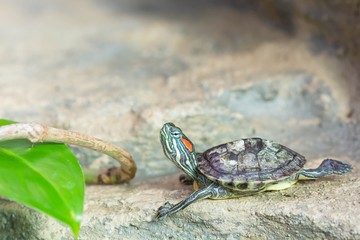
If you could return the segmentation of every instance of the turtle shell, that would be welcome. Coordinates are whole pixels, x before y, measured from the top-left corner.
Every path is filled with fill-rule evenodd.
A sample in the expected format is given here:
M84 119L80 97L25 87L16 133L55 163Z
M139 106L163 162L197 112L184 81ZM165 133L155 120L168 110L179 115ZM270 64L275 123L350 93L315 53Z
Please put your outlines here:
M198 170L209 179L229 188L236 190L255 189L259 189L266 185L286 178L302 169L306 161L304 157L290 149L284 146L271 141L258 138L251 138L249 139L243 139L219 145L209 149L203 153L198 159Z

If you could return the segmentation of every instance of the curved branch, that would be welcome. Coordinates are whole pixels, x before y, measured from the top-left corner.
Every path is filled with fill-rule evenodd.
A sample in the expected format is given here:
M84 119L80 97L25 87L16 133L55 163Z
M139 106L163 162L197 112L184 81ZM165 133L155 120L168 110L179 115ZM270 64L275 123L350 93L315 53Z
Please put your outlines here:
M100 174L97 177L96 183L112 184L117 183L122 183L130 181L135 176L136 170L136 165L131 155L126 151L119 147L99 139L75 132L49 127L34 123L15 123L10 125L0 126L0 141L19 139L27 139L33 143L49 142L62 143L84 147L103 153L110 156L120 163L121 168L111 168Z

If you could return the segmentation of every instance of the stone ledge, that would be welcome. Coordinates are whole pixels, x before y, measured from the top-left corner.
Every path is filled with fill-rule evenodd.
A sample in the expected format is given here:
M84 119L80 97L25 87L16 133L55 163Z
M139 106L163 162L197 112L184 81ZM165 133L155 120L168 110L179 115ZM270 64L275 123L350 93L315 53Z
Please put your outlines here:
M280 239L286 237L292 239L359 239L360 235L360 191L359 164L351 163L356 166L353 172L345 176L333 176L314 181L301 182L289 189L282 191L265 193L244 198L227 200L203 200L191 205L186 209L162 220L153 220L156 210L166 201L177 202L188 196L192 191L191 186L182 186L178 181L178 175L174 175L142 182L119 186L87 186L84 217L79 239L195 239L237 239L241 238L252 239ZM4 202L12 213L2 215L2 223L1 239L10 239L10 231L4 227L17 224L17 227L12 229L12 235L22 239L22 232L32 239L72 239L71 231L53 220L33 212L33 211L10 202ZM33 224L18 224L28 222Z

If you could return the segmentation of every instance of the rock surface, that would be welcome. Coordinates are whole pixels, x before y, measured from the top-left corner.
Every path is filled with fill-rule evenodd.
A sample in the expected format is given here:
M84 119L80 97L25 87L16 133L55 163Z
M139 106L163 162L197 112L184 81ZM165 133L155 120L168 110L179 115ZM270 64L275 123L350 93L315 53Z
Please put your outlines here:
M359 105L360 87L358 69L354 63L337 54L338 48L316 37L310 32L291 32L255 12L254 8L243 2L191 1L140 0L124 1L64 1L56 0L1 1L0 18L0 117L25 122L39 122L47 125L74 130L111 141L128 150L135 158L139 170L136 177L130 184L122 186L88 186L80 239L240 239L288 239L360 239L360 204L360 144ZM194 204L175 215L159 221L152 220L157 210L165 201L177 202L189 195L192 188L179 185L177 170L163 155L158 136L162 124L169 121L176 122L194 142L197 150L202 151L214 145L235 139L256 136L275 140L307 156L309 167L316 167L325 157L333 157L352 164L355 170L350 174L301 183L287 190L226 201L205 200ZM70 230L51 219L12 202L0 200L0 239L72 239ZM74 148L84 167L96 168L113 163L108 158L82 149Z
M166 201L177 202L183 199L191 193L191 187L184 187L178 183L178 175L155 179L140 183L114 187L89 186L86 192L87 196L84 217L80 234L80 239L187 239L191 238L202 239L318 239L358 239L360 235L359 217L360 213L360 182L358 176L360 172L357 170L345 177L329 177L314 181L298 183L290 189L278 192L267 192L259 195L229 200L204 200L194 204L173 216L160 220L153 219L157 209ZM2 239L71 239L71 232L56 222L10 202L3 202L1 218ZM360 169L360 164L354 164L356 169Z

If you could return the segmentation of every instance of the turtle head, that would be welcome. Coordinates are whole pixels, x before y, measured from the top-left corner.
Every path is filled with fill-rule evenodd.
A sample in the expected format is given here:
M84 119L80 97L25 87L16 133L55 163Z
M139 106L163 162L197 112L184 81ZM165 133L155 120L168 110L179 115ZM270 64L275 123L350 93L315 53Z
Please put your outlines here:
M187 138L180 128L176 127L173 123L165 123L160 132L160 138L164 153L169 159L188 175L194 179L196 178L196 173L197 161L195 155L195 150L194 146L191 141Z

